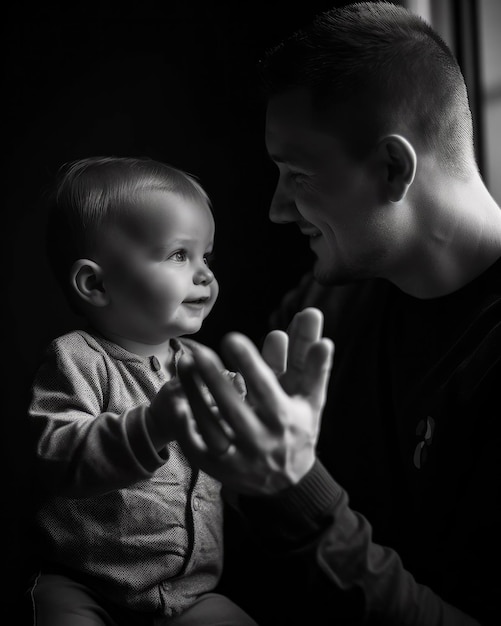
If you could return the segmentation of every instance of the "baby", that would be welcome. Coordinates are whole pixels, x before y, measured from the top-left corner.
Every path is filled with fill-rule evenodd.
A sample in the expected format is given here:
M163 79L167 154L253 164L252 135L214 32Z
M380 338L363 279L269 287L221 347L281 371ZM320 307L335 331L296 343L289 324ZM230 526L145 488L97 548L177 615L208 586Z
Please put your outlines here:
M175 375L178 361L188 348L179 337L197 332L216 301L219 286L209 266L215 227L209 199L199 182L181 170L150 159L95 157L74 162L61 169L56 185L48 225L48 255L52 267L71 305L86 319L85 329L70 332L52 341L34 380L28 417L35 444L34 476L44 497L35 518L38 571L28 594L39 626L195 624L257 625L247 614L226 597L214 592L222 574L222 501L219 482L189 465L174 438L159 390Z

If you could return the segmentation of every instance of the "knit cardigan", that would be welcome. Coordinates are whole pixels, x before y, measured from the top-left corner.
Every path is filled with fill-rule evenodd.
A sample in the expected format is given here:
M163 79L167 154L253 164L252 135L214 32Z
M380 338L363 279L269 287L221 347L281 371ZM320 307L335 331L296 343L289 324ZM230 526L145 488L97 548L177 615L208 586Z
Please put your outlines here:
M108 599L122 606L167 616L178 614L202 593L213 590L220 578L222 565L222 505L219 482L190 466L177 443L172 442L159 452L153 446L145 421L147 407L166 380L156 358L138 356L92 332L77 330L55 339L50 345L33 383L29 413L29 421L35 449L34 470L39 489L44 495L35 520L38 554L42 562L71 573L95 588ZM176 364L186 346L173 339Z

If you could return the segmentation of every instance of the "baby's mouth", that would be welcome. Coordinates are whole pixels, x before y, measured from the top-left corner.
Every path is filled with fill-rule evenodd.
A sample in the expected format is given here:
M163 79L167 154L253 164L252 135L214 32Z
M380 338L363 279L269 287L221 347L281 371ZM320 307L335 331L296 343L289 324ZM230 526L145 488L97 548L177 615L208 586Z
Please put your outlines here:
M203 297L201 298L190 300L186 300L185 299L184 304L201 305L207 302L209 298L207 297Z

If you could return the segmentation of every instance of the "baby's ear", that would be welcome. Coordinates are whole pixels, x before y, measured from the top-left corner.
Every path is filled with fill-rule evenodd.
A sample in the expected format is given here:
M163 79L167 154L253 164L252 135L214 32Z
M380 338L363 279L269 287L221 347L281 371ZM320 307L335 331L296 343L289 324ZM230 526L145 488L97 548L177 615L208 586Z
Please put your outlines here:
M104 274L100 265L89 259L78 259L72 266L70 274L70 279L71 285L78 298L93 306L100 307L106 306L109 302L109 298L104 285Z

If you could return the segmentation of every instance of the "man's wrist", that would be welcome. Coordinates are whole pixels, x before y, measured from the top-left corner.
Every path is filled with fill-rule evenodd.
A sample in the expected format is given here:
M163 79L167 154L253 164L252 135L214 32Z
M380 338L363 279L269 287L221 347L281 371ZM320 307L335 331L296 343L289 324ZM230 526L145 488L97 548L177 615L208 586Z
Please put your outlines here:
M312 469L316 461L316 457L313 451L310 455L304 455L300 462L296 462L296 466L294 468L291 472L291 482L290 487L299 484Z
M319 461L315 460L309 472L297 483L268 496L240 496L239 504L242 511L260 531L263 536L271 541L280 540L280 543L289 545L302 543L323 530L327 524L332 523L334 511L344 492L342 488L338 485Z

